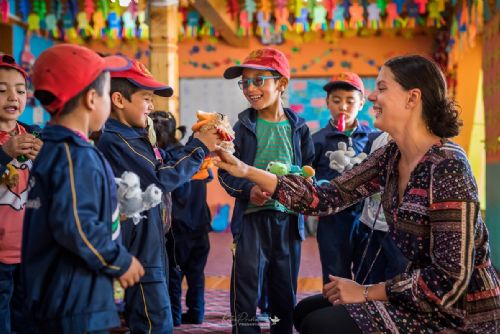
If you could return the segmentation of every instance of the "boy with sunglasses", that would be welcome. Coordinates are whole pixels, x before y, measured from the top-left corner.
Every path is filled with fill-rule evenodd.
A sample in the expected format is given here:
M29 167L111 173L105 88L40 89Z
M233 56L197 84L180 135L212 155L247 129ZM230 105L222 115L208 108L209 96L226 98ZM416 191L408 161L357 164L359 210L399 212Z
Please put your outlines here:
M292 333L292 318L296 297L297 282L300 260L301 241L304 237L304 228L303 217L288 210L276 201L270 199L270 194L263 192L261 188L245 179L233 177L224 171L219 170L221 183L228 193L236 199L231 225L234 240L233 247L233 264L231 280L231 313L234 333L260 333L256 311L262 288L262 281L264 277L269 287L268 294L271 325L271 333ZM265 170L269 162L276 161L290 165L304 165L312 162L314 155L314 148L309 129L302 118L298 117L292 110L283 107L281 96L287 87L290 77L290 70L287 58L282 52L272 48L264 48L253 51L241 65L227 68L223 74L227 80L242 76L238 84L250 104L249 108L240 113L235 127L235 156L246 163Z

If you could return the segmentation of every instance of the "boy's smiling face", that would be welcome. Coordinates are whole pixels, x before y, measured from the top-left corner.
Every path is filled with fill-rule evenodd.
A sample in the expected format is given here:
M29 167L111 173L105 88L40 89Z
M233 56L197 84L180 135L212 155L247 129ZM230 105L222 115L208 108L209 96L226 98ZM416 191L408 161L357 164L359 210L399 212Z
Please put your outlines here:
M352 129L356 124L356 120L358 113L363 107L364 100L362 97L360 92L356 90L332 89L328 95L326 100L327 106L333 119L335 123L338 121L340 114L344 114L345 120L346 129Z
M147 116L154 110L153 99L153 91L141 89L131 95L131 102L125 98L123 98L124 111L123 112L123 121L128 125L134 127L145 128L147 123Z
M27 97L27 90L25 78L19 71L12 69L0 68L0 123L9 123L13 126L18 118L25 109Z
M280 104L280 97L282 92L286 86L282 81L286 81L286 78L276 79L270 78L264 80L262 87L256 87L254 83L248 85L248 87L243 89L243 93L249 102L252 108L259 110L263 110L276 105ZM267 77L273 76L271 71L252 69L244 69L242 73L242 80L251 79L255 79L260 76Z

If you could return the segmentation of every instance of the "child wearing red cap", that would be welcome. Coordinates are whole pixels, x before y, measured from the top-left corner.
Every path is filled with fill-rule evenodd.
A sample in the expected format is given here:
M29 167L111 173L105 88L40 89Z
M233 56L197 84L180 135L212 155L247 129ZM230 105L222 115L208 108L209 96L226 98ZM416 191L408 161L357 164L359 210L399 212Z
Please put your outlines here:
M350 72L342 72L333 75L330 81L322 88L327 92L326 103L331 115L331 119L326 126L313 135L313 139L315 147L315 155L313 166L316 171L317 180L332 180L349 167L335 162L336 156L353 150L356 155L362 152L368 141L368 135L375 130L359 122L357 117L364 104L364 86L362 80L357 74ZM357 245L353 245L352 235L356 218L361 212L361 207L354 205L333 215L320 217L317 232L317 238L323 275L323 280L325 284L329 282L328 275L352 279L351 265L353 261L357 262L353 255L363 252L356 252Z
M304 227L303 216L291 212L274 200L258 186L242 178L236 178L223 171L219 170L221 183L227 192L236 199L231 225L234 240L233 251L233 265L231 279L231 311L234 333L255 333L260 331L256 314L257 305L262 293L263 281L267 282L271 331L275 333L292 333L292 316L295 303L300 257L301 241L304 237ZM251 106L239 114L238 121L235 125L235 156L248 164L264 169L273 161L291 165L303 165L310 164L314 156L313 145L309 129L304 120L296 115L292 110L283 107L281 96L286 89L290 78L290 68L286 56L278 50L271 48L264 48L253 51L241 65L229 67L223 72L226 80L242 76L238 84Z
M124 288L135 284L144 273L142 266L120 243L112 239L112 222L113 208L117 207L116 186L111 169L104 158L88 139L88 133L100 129L109 114L110 106L109 92L110 82L109 71L121 70L130 66L128 61L121 57L102 57L87 48L66 44L59 44L44 51L35 62L33 72L34 95L51 115L51 121L42 132L43 146L33 166L23 232L22 249L21 276L26 295L25 302L29 312L43 333L104 333L120 324L113 297L113 278L117 278Z
M23 332L30 328L23 314L23 294L20 282L21 240L25 207L28 191L27 187L29 175L33 162L41 147L42 141L32 134L40 132L40 127L32 126L16 121L25 109L27 96L28 75L15 61L11 55L0 55L0 198L0 333Z
M125 318L132 333L172 333L173 325L170 301L167 284L168 266L165 244L165 229L164 220L169 217L170 192L189 181L198 170L206 155L213 151L220 140L215 132L209 133L197 133L187 145L178 151L174 159L163 162L161 156L155 153L155 148L148 138L147 125L147 115L153 111L153 95L168 97L172 95L172 88L155 80L142 63L134 61L132 67L126 70L112 73L111 88L112 112L98 141L98 147L110 162L115 174L120 175L125 171L131 171L139 175L141 188L144 189L154 182L162 190L168 205L162 207L158 206L144 212L145 218L136 225L130 219L122 222L122 230L125 247L144 264L145 274L138 286L128 289L125 293Z

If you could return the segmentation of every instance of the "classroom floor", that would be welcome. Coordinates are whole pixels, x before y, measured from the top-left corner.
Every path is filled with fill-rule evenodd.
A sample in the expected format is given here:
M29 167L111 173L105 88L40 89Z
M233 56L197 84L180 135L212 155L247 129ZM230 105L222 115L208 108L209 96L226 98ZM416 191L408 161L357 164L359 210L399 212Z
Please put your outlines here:
M210 245L211 247L205 272L206 278L206 289L216 289L229 290L230 282L230 274L232 262L232 257L230 249L232 242L232 237L231 233L210 233ZM320 291L322 287L321 272L321 267L317 242L315 238L309 237L302 242L302 249L300 269L299 273L298 292L305 292Z
M230 233L210 233L210 240L211 248L205 272L206 276L206 292L205 297L206 303L205 320L203 324L199 325L184 325L174 328L174 333L188 333L192 334L211 333L231 333L229 302L230 271L232 263L230 248L232 241L232 237ZM321 278L321 269L317 245L315 238L307 238L302 244L302 252L298 286L298 301L313 294L320 292L322 287ZM269 323L261 323L262 333L269 333Z

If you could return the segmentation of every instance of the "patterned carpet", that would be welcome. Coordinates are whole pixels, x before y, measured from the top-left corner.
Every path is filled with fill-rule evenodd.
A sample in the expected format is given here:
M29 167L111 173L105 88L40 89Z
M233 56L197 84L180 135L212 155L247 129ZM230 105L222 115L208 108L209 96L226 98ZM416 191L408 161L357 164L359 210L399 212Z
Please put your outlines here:
M214 290L210 289L205 292L206 307L204 324L198 325L183 325L174 328L174 333L188 333L192 334L209 333L231 333L231 329L229 303L229 291L221 290ZM269 333L269 323L261 323L261 333ZM311 291L306 293L299 293L299 300L304 298L313 294Z
M207 265L205 269L206 280L205 283L205 320L203 324L199 325L183 325L174 328L174 333L188 333L192 334L209 333L231 333L229 301L230 274L232 261L230 249L232 241L232 237L230 233L209 233L211 247ZM298 285L298 300L320 292L322 287L321 278L321 269L319 261L318 247L315 238L307 238L302 244L301 262ZM269 333L269 323L261 323L261 333ZM185 294L186 288L185 283L183 286L183 294ZM185 306L183 297L183 308Z

